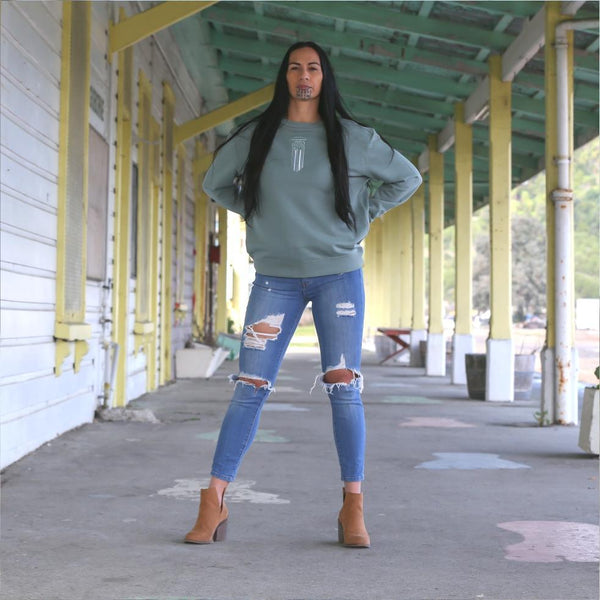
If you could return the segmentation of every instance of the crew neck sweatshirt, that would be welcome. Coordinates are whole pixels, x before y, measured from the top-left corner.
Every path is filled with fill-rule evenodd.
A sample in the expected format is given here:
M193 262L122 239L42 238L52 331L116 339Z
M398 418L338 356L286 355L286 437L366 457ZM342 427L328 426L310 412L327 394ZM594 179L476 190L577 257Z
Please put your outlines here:
M326 132L322 122L308 123L284 120L278 129L262 170L259 185L259 211L248 220L246 231L246 246L258 273L273 276L304 278L352 271L363 266L363 251L360 243L368 233L370 222L410 198L422 182L419 172L403 155L389 147L374 130L341 118L348 166L350 202L356 218L356 229L352 230L340 219L335 210L334 182L328 157ZM231 139L221 148L208 171L203 183L204 190L216 203L238 214L244 214L243 189L239 192L236 184L246 162L254 126L249 126Z

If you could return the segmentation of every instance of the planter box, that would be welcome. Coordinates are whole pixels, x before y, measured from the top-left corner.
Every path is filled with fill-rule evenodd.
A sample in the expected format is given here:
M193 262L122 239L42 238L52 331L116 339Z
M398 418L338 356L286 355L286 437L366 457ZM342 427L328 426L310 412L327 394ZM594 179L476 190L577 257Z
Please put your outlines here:
M487 355L483 353L474 353L470 354L465 354L465 365L467 380L468 393L470 398L475 399L485 400L486 396L486 369ZM514 356L514 400L529 400L531 394L533 378L535 367L535 354L518 354Z
M211 347L195 343L193 348L185 348L176 351L176 375L177 379L188 378L210 378L227 357L230 351L219 347L213 350Z
M586 452L597 455L599 454L600 440L600 390L595 388L587 387L584 391L584 395L579 438L579 447Z

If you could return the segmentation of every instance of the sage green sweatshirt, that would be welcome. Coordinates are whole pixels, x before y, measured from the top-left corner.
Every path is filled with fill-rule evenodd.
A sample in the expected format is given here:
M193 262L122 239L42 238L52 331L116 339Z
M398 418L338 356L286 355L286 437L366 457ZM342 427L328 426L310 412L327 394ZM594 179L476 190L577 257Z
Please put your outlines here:
M350 202L356 216L356 230L350 230L335 212L334 184L327 151L326 131L322 123L305 123L283 120L276 134L262 171L259 187L259 212L250 218L246 231L246 245L257 272L264 275L302 278L348 272L363 267L363 251L360 243L367 235L371 221L410 198L422 182L419 172L406 158L383 142L375 131L349 120L342 119L348 165ZM216 203L238 214L244 214L243 200L236 192L235 178L243 171L253 130L250 126L223 146L208 171L203 183L204 190Z

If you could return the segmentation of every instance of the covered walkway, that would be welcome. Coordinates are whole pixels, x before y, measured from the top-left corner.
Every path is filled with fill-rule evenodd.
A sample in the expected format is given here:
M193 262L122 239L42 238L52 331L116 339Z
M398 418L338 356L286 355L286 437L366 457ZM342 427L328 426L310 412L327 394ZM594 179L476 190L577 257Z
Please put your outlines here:
M227 361L211 380L180 380L129 404L146 422L94 422L69 432L6 469L2 491L2 600L214 599L309 600L407 599L586 600L598 597L598 526L598 462L577 448L577 427L536 427L534 415L540 400L492 403L469 400L464 386L450 384L450 377L426 377L424 369L388 364L380 367L374 354L364 357L365 401L368 424L366 518L373 542L371 550L350 550L337 545L336 514L342 498L327 401L322 392L307 393L318 370L318 355L312 350L289 354L262 416L259 434L228 496L231 513L227 542L205 547L182 544L182 537L195 518L198 490L208 472L217 432L231 392L226 376L238 366Z

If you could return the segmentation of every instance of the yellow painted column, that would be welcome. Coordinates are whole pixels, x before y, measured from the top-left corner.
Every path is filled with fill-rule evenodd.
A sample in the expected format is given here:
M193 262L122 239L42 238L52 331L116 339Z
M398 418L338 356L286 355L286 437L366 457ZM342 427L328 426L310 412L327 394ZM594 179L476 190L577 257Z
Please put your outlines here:
M365 315L364 336L370 339L375 335L376 331L373 326L374 320L373 316L374 306L374 297L375 261L374 259L375 255L373 231L372 226L369 234L363 243L364 253L364 272L365 300L366 304L365 309Z
M219 206L218 213L219 228L218 235L218 239L220 250L220 260L218 268L217 295L217 303L215 331L215 338L220 333L227 333L227 269L228 265L227 246L227 237L228 233L227 226L227 210Z
M113 281L113 304L112 309L113 331L113 340L119 345L119 349L113 397L115 406L121 407L127 404L127 364L129 356L128 340L129 336L129 284L131 209L131 158L132 136L133 48L128 48L118 53L117 132L116 148L115 223ZM125 14L121 8L121 18Z
M398 327L400 323L400 292L401 288L400 265L400 249L398 209L394 209L386 214L382 219L381 274L381 282L380 297L382 305L382 320L379 326Z
M88 188L89 90L90 82L91 11L88 3L63 2L62 18L60 105L57 206L56 295L54 336L55 344L55 375L60 377L65 359L73 354L73 371L78 372L82 358L89 350L88 341L92 335L92 326L85 322L86 308L86 251Z
M425 316L425 234L425 186L423 183L412 197L410 201L412 229L412 312L410 349L412 366L425 366L420 348L420 342L426 340L427 334L427 328Z
M444 217L444 161L443 154L438 151L437 136L431 134L428 138L429 154L429 324L426 366L426 375L446 375L445 360L446 354L443 325L444 302L443 291L443 260L444 256L443 241Z
M397 235L399 239L400 248L399 255L399 268L395 269L394 276L400 280L398 300L400 312L399 325L402 328L410 328L412 320L412 304L413 298L412 294L413 278L412 243L412 225L411 202L410 200L393 211L396 215L397 223Z
M150 349L155 344L156 324L152 321L150 313L152 266L151 261L154 242L152 227L152 165L151 125L152 86L141 69L138 76L137 156L138 172L138 185L137 214L131 217L137 220L137 251L134 338L134 353L143 348L146 360L146 391L153 389L151 380Z
M474 343L472 333L472 233L471 229L473 198L472 167L472 126L464 122L464 103L456 103L454 115L455 139L455 302L455 330L453 338L452 367L452 384L466 384L465 354L473 352Z
M198 167L200 160L205 154L202 144L197 141L193 170L195 201L195 241L194 288L193 335L197 338L202 338L205 333L206 288L207 254L208 232L208 198L201 186L206 172Z
M151 235L152 236L150 263L150 318L154 326L154 333L148 351L148 391L155 390L158 384L158 356L157 352L158 338L157 332L159 320L159 255L160 221L159 217L160 209L160 182L161 178L160 159L160 125L155 119L151 117L151 138L152 142L151 151Z
M500 55L492 55L489 60L490 100L489 136L490 208L490 308L491 312L490 331L487 346L486 400L499 401L512 401L514 396L514 378L512 336L512 291L510 197L511 185L511 82L502 82L502 60Z
M162 150L163 159L162 164L162 184L163 188L162 201L162 230L161 293L161 303L159 379L161 386L169 381L172 375L171 337L173 321L172 274L173 232L173 171L174 153L173 136L175 97L169 85L165 82L163 86L163 111Z

